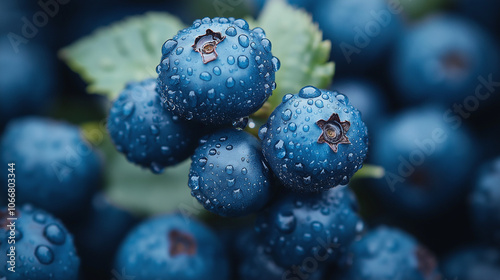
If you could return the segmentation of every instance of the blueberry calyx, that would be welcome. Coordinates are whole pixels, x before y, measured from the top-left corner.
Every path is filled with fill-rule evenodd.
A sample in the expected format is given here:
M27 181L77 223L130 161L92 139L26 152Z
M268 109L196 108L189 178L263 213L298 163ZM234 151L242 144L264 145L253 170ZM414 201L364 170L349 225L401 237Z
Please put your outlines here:
M195 51L200 53L204 64L213 61L217 58L218 54L217 55L216 49L217 45L226 38L219 32L215 32L210 29L206 29L206 34L198 36L195 40L194 44L192 46Z
M351 144L351 143L346 135L350 127L350 122L346 120L347 121L341 122L338 114L333 113L327 121L323 120L319 120L315 123L323 130L317 141L318 144L327 143L336 154L339 144Z
M181 232L177 230L173 230L169 232L168 236L170 243L169 254L172 256L176 256L181 254L192 255L196 254L197 248L196 240L190 235L186 233Z

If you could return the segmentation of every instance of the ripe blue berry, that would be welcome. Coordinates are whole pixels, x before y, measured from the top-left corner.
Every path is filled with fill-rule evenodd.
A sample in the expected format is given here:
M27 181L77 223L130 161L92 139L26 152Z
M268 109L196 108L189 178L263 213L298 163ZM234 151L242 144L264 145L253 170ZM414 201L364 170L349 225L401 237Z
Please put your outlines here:
M321 90L311 86L306 86L297 95L285 95L282 103L276 108L269 118L267 123L259 130L259 136L262 140L263 153L271 168L284 185L291 190L299 192L315 192L325 190L341 184L347 184L354 173L361 168L366 157L368 141L367 129L361 118L359 111L350 104L346 96L337 92Z
M455 101L460 101L468 96L476 96L482 100L488 98L490 94L488 89L483 86L488 80L497 81L500 68L500 57L498 53L498 47L491 36L473 23L456 16L443 15L429 18L417 25L409 32L403 36L396 49L393 61L392 72L393 79L400 92L402 100L411 103L425 101L440 102L448 106Z
M482 167L477 179L473 190L471 194L470 201L471 216L474 226L474 228L480 237L485 241L491 242L500 247L500 158L497 158Z
M438 270L437 261L433 255L424 247L417 242L414 238L406 233L396 229L382 226L370 231L360 240L353 243L350 247L347 257L347 265L342 272L342 277L335 276L330 279L357 280L379 280L383 279L400 280L436 280L440 279Z
M221 125L246 116L258 110L265 102L275 88L275 73L279 68L279 60L271 55L271 42L265 38L265 33L260 27L250 30L247 22L241 19L227 18L205 18L201 20L196 20L191 27L180 31L174 38L165 42L162 48L162 59L157 68L158 78L158 91L166 102L167 108L177 115L189 120L191 119L208 124Z
M322 279L325 273L325 269L316 267L315 263L310 263L303 266L302 267L296 266L292 268L284 268L277 265L270 255L265 252L265 247L253 229L247 229L238 233L236 244L238 255L242 257L238 265L238 275L240 280L253 280L257 279L262 280L291 279L299 279L318 280Z
M289 268L295 265L305 265L311 257L318 262L318 266L323 266L339 259L340 255L346 248L363 229L363 223L357 213L357 200L347 186L339 186L323 192L311 194L304 194L290 193L282 197L264 212L260 214L257 220L256 229L263 239L264 244L276 263L283 267Z
M233 129L225 129L201 138L199 146L192 157L192 163L189 176L189 186L192 190L191 194L208 210L222 216L243 216L257 211L263 207L270 198L271 192L270 173L264 162L259 141L254 137L246 132Z
M78 128L69 124L48 119L32 117L13 120L9 123L1 140L0 147L0 161L3 167L10 163L15 163L16 194L16 203L20 205L26 203L30 203L64 220L69 219L73 220L76 216L80 216L88 206L92 196L100 186L102 179L102 164L100 156L82 136ZM7 168L1 171L5 182L7 182ZM2 192L7 193L7 184L1 184Z
M442 264L442 268L444 279L449 279L472 280L500 279L500 253L497 249L479 246L470 246L458 250L446 257Z
M189 157L196 146L199 132L196 124L188 123L167 111L163 109L160 99L156 92L156 79L149 79L135 83L130 83L115 101L110 111L108 123L108 130L118 151L126 155L128 160L144 167L149 168L155 173L160 173L164 168L178 163Z
M173 214L152 218L142 223L130 232L122 244L116 256L115 267L116 271L124 271L127 275L134 276L138 279L161 279L194 280L202 279L211 280L229 280L229 270L228 259L218 238L212 231L196 221L178 214Z
M378 129L374 129L372 151L371 155L374 163L383 167L386 174L384 179L376 180L374 186L374 192L391 211L391 215L401 215L405 220L409 217L417 218L426 218L430 214L442 213L464 196L467 185L468 176L474 168L476 155L474 151L474 144L466 128L455 129L455 124L449 122L444 116L445 110L438 107L427 106L408 110L384 122Z
M56 82L57 74L55 63L56 59L51 59L51 54L49 50L33 42L25 46L23 44L19 53L14 52L11 42L7 40L0 39L0 74L0 130L11 119L22 116L45 113L53 103L56 92Z
M0 279L18 280L73 279L78 279L78 274L80 262L75 250L73 243L73 238L61 222L49 214L30 205L25 205L16 210L15 233L15 244L9 238L10 232L8 217L12 217L7 209L0 209L0 253L0 260L2 264L0 266ZM6 254L10 252L11 245L15 247L15 272L8 271L7 261L11 258Z

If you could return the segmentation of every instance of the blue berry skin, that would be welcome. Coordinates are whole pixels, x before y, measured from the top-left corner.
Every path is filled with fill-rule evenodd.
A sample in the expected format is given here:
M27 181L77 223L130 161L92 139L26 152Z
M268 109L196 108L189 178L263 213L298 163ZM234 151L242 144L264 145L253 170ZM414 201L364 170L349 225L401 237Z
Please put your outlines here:
M428 215L433 214L443 213L464 196L467 189L468 176L474 168L477 155L474 148L474 143L466 127L457 128L445 116L446 109L428 106L405 111L384 122L378 129L374 129L373 145L371 147L373 163L385 168L385 178L376 180L374 186L374 192L391 211L391 215L402 215L405 219L409 217L425 219Z
M248 215L261 209L268 201L272 193L269 170L264 162L259 141L247 132L234 129L224 129L202 138L198 147L193 155L188 184L191 189L191 194L209 211L221 216L234 217Z
M360 111L362 119L370 129L374 127L377 121L378 121L388 113L389 106L387 98L384 94L383 90L376 84L368 80L360 78L347 78L345 79L335 80L331 88L339 92L344 93L348 96L351 105L352 105Z
M76 253L72 236L60 221L44 211L27 204L23 206L18 205L16 210L15 233L15 243L10 244L8 237L10 234L10 230L7 226L10 222L6 220L10 215L6 208L0 210L0 258L0 279L17 280L77 279L79 270L80 262L79 258ZM15 246L15 272L8 271L7 256L11 246Z
M469 247L462 248L454 252L444 259L441 266L442 268L444 279L473 280L489 280L500 279L500 251L492 248L477 246L471 246Z
M21 46L18 53L15 52L9 41L1 39L0 44L0 79L0 129L11 119L27 115L42 114L46 112L53 103L56 93L56 87L57 73L55 64L48 49L34 43Z
M153 173L161 173L165 167L174 165L188 158L196 147L199 131L198 125L182 120L163 109L161 101L156 92L156 79L148 79L140 82L129 83L121 94L114 102L108 118L108 130L118 151L124 154L129 161L150 169Z
M119 246L126 235L135 225L138 219L129 212L113 204L105 194L101 192L93 196L90 210L85 215L83 219L69 229L74 233L75 239L75 243L82 261L82 265L86 270L104 270L107 272L111 271L113 257L116 253Z
M367 129L361 118L360 112L351 105L346 95L326 90L321 90L311 86L307 86L301 89L299 93L295 95L288 94L270 116L266 124L260 128L259 135L262 141L263 153L272 170L286 187L297 192L314 192L323 191L341 184L347 184L354 173L361 168L366 157L368 142Z
M356 199L354 195L347 186L340 186L320 193L310 194L289 193L283 196L268 209L259 214L255 227L262 239L266 251L270 253L276 263L282 267L289 268L295 265L303 265L311 258L315 259L319 266L323 267L339 260L346 248L363 229L364 225L357 213L358 207Z
M500 157L482 166L471 193L470 196L470 204L471 218L474 225L473 227L477 233L484 241L491 242L500 248Z
M236 246L239 253L243 258L238 265L238 272L239 280L253 280L257 279L264 280L289 279L298 279L321 280L325 273L324 269L316 267L314 263L309 263L308 266L296 266L292 268L284 268L277 265L272 258L272 257L265 252L265 248L253 229L247 229L239 234L236 241Z
M202 279L211 280L229 280L229 264L221 243L215 233L197 221L178 214L171 214L152 218L143 222L130 232L122 244L116 256L115 267L117 271L125 271L127 275L134 276L139 279L157 280L161 279L194 280Z
M15 163L16 195L16 205L29 203L48 212L65 221L74 221L77 217L81 216L88 206L92 196L101 185L103 176L101 156L83 137L79 128L70 124L49 119L34 117L21 118L10 122L5 131L0 143L0 161L3 167L10 163ZM7 182L7 168L1 171L5 182ZM2 184L2 192L7 193L7 184Z
M210 125L221 125L251 114L258 110L265 102L275 88L275 73L279 68L279 60L272 56L270 43L261 27L250 30L247 22L241 19L227 18L205 18L201 20L196 20L191 27L180 31L174 38L165 42L162 48L162 59L157 68L158 78L158 91L165 100L167 109L186 119L198 121Z
M410 104L427 101L436 102L449 106L454 102L475 94L481 96L488 94L488 89L483 86L481 82L491 79L497 82L500 69L500 62L498 52L498 47L490 36L473 23L459 17L448 15L440 15L429 18L418 24L401 39L395 51L392 68L392 79L399 91L402 101ZM478 86L482 87L477 91Z
M355 280L441 280L436 258L426 248L421 245L411 236L404 232L397 229L384 226L380 226L370 231L358 241L354 242L350 247L349 252L346 258L347 263L342 272L340 277L336 275L330 279Z
M313 17L323 32L325 38L332 41L332 57L336 64L336 68L341 74L357 72L355 73L363 72L371 68L384 58L402 29L402 21L397 10L402 8L391 4L388 0L317 0L312 10Z

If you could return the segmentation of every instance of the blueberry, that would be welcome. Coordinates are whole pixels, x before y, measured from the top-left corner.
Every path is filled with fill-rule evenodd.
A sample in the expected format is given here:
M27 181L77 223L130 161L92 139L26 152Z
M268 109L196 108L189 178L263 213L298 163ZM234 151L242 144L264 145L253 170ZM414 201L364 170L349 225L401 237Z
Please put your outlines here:
M247 116L260 108L275 89L275 73L279 68L279 60L271 55L271 42L267 39L261 29L257 32L250 30L247 22L241 19L227 18L205 18L201 20L196 20L191 27L180 31L174 38L165 42L162 48L162 59L157 68L158 76L158 91L166 102L167 108L177 115L189 120L193 119L207 124L218 125L230 123L234 120Z
M285 95L282 103L276 108L269 118L266 124L260 128L259 135L262 140L263 153L271 168L286 188L299 192L315 192L328 189L341 184L347 184L354 173L361 168L366 157L368 141L367 130L358 110L351 105L346 95L326 90L321 90L311 86L306 86L297 95Z
M211 280L229 280L229 270L228 259L224 252L223 247L216 235L209 229L195 220L179 214L171 214L152 218L143 222L130 232L120 247L116 257L115 266L116 271L123 271L127 274L138 279L165 279L188 280L202 279Z
M192 190L191 194L208 210L222 216L241 216L250 214L259 210L266 204L270 197L271 193L270 174L262 156L260 144L256 138L244 131L232 129L225 129L204 137L200 140L200 144L192 157L192 162L189 177L189 186Z
M442 264L442 268L444 279L476 280L489 280L500 279L500 251L490 248L479 246L469 246L455 251L446 258L445 259Z
M46 113L54 101L56 93L56 72L55 59L51 59L51 53L44 47L33 43L22 47L19 52L15 52L10 42L2 39L0 42L0 74L0 130L9 120L21 116Z
M474 185L473 191L470 195L470 208L472 221L474 225L473 227L484 241L488 241L493 243L500 247L500 158L496 158L496 159L484 165L481 169Z
M436 280L440 279L439 274L437 260L427 249L420 244L411 236L404 232L397 229L384 226L381 226L370 231L358 241L354 242L350 247L347 257L347 264L341 273L341 278L337 275L330 279L357 280L379 280L383 279L400 280Z
M188 158L196 147L196 143L199 137L199 125L182 120L162 108L161 101L156 92L156 79L150 79L135 83L130 83L114 102L108 118L108 130L118 151L126 155L128 160L144 167L150 168L155 173L161 173L165 167L174 165Z
M347 78L345 79L335 80L331 88L339 92L344 93L348 96L351 105L352 105L360 111L362 119L370 129L375 126L376 122L383 118L388 112L389 106L387 98L384 93L381 87L377 84L368 80L360 78Z
M498 47L490 36L473 23L456 16L446 15L441 15L429 18L418 24L410 31L401 38L393 58L392 77L398 89L402 100L408 103L428 101L437 102L448 105L456 101L461 101L468 96L476 96L482 100L489 97L489 89L483 85L489 80L498 81L498 74L500 70L500 62L498 52Z
M363 229L363 223L357 213L357 202L352 192L345 186L340 186L320 193L310 194L301 194L291 193L282 196L265 211L257 217L256 230L263 239L265 250L271 254L275 262L282 267L289 268L295 265L306 265L309 260L313 259L320 268L339 259L345 249Z
M19 203L16 211L15 232L15 244L8 238L11 234L10 230L7 226L9 222L7 218L12 217L6 208L0 210L0 253L0 260L2 264L0 266L0 278L12 280L25 279L35 280L56 279L77 279L80 263L73 244L73 238L60 221L44 211L34 207L28 204L21 207ZM15 272L8 271L7 261L11 258L6 255L10 250L11 246L15 246Z
M498 24L500 23L497 11L500 9L500 2L495 0L457 0L458 8L460 13L479 23L483 26L488 28L493 31L497 31Z
M374 188L375 193L391 211L391 215L402 215L405 219L409 217L418 218L428 218L430 214L438 214L443 213L456 203L460 198L464 197L470 172L474 167L477 155L473 147L474 143L467 129L463 127L458 128L445 117L445 110L439 107L426 106L405 111L384 122L379 128L373 130L372 161L384 168L386 172L384 179L376 180Z
M48 119L35 117L28 117L11 121L7 127L0 143L0 161L3 167L10 163L15 163L16 197L16 203L20 205L26 203L30 203L66 221L73 220L77 217L82 215L96 190L100 187L103 175L101 157L83 137L78 127L66 123ZM1 171L5 182L7 182L7 168ZM7 193L7 184L2 184L2 192Z
M93 196L90 209L83 218L70 228L75 237L75 243L82 261L82 265L85 269L85 272L89 272L89 270L110 272L112 264L112 260L121 242L125 237L128 232L137 222L137 218L127 211L113 204L105 194L101 192Z
M318 22L319 26L324 33L325 38L332 41L332 55L340 74L358 72L362 72L372 67L378 62L383 59L385 55L392 46L392 43L400 32L402 25L402 21L399 15L401 7L393 4L386 0L318 0L315 4L312 10L314 20Z
M265 280L288 279L301 279L318 280L322 279L325 273L325 269L316 267L315 262L302 267L284 268L277 265L272 258L265 251L265 246L262 244L260 239L252 229L247 229L238 235L236 246L239 253L243 258L238 265L238 275L240 280L253 280L258 279Z

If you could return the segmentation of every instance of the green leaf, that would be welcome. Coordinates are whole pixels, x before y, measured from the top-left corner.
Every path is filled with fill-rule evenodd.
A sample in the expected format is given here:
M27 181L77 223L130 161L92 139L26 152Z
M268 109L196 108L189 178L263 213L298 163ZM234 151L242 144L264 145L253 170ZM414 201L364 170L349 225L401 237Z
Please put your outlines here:
M385 175L385 170L383 167L375 165L365 164L364 164L362 168L356 172L352 178L352 180L356 180L364 178L379 179L383 178Z
M96 93L107 95L110 99L114 99L128 82L141 80L151 77L156 77L155 69L161 57L161 46L167 39L171 38L180 30L184 28L183 23L176 17L167 13L150 12L143 15L130 17L107 27L100 28L87 37L81 39L60 51L59 55L69 66L73 70L82 76L85 81L89 84L87 89L88 93Z
M276 79L277 87L273 94L269 100L273 108L280 104L283 96L288 93L297 93L303 86L312 85L321 88L327 88L330 84L332 80L334 72L334 62L328 62L330 53L331 45L331 41L323 41L321 31L313 21L311 15L304 11L293 7L283 0L270 0L264 8L261 14L252 26L264 28L266 36L272 43L272 51L274 56L278 57L281 63L281 68L276 74Z

